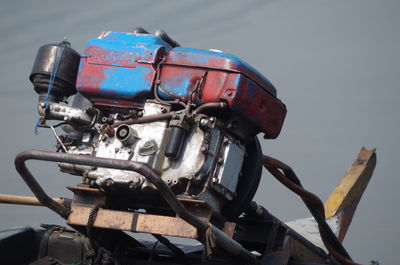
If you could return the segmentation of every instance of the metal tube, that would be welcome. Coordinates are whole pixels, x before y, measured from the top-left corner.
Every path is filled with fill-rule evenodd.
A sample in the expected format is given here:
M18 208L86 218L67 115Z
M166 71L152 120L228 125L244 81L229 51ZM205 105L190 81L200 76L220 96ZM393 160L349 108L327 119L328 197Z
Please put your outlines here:
M325 246L335 259L342 264L351 265L360 265L352 260L347 252L337 238L325 220L325 210L322 201L314 194L304 189L294 172L289 166L278 160L268 156L263 155L263 163L265 168L281 183L301 197L309 210L318 224L320 235ZM281 173L278 168L282 169L285 174Z
M36 197L28 196L23 196L4 194L0 194L0 203L9 204L27 205L34 206L46 206L39 202L39 201ZM67 201L63 198L54 198L52 199L58 203L63 204L67 203L65 202Z
M157 114L148 116L140 117L142 118L123 120L119 121L115 121L112 125L114 128L119 126L123 124L131 125L132 124L138 124L151 122L155 121L168 120L172 118L173 116L174 115L170 113L167 113L163 114Z
M193 111L193 115L195 115L201 113L206 110L211 109L223 109L227 107L228 106L226 102L208 102L210 103L206 103L200 106L196 109Z
M60 162L83 165L133 171L142 175L154 185L155 185L163 197L178 216L198 229L200 233L204 233L209 226L194 215L185 208L168 186L154 170L145 164L139 162L115 159L92 157L81 155L74 155L70 154L36 150L27 150L18 154L15 159L15 165L19 173L40 202L66 219L68 216L68 209L48 196L40 186L27 168L25 162L30 159L55 162ZM261 264L256 257L234 240L213 225L210 226L215 236L217 244L222 248L231 254L242 257L252 264Z

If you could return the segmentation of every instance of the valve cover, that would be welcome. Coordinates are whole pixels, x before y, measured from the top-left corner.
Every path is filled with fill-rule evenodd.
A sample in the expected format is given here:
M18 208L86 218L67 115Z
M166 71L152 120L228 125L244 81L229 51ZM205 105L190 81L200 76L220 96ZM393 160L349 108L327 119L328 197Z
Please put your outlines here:
M89 41L81 61L76 86L77 90L91 101L96 107L134 108L153 96L157 83L157 93L162 99L169 100L178 98L186 103L189 99L189 95L194 91L195 103L199 105L210 102L219 101L225 101L233 112L249 121L269 138L276 138L280 133L286 114L286 107L276 96L276 89L264 76L242 60L232 55L218 51L178 47L173 48L163 40L150 34L140 34L117 32L104 32L98 38Z

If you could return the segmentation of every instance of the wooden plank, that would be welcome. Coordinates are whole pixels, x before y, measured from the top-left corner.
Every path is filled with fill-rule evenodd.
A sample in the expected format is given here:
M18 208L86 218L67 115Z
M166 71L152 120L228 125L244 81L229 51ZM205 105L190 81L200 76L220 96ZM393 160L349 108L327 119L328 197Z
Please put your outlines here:
M339 229L337 234L340 241L343 241L345 235L353 217L358 204L372 176L376 163L376 156L375 149L369 150L363 147L360 151L356 159L350 167L338 185L333 191L325 204L325 214L327 219L332 218L336 218L339 224Z
M104 228L146 233L158 234L168 236L172 236L189 238L198 239L197 229L182 219L177 217L162 216L140 213L119 211L103 209L99 209L94 223L94 227ZM67 223L71 225L79 225L86 226L91 209L92 208L74 205L72 207L72 211L68 218Z

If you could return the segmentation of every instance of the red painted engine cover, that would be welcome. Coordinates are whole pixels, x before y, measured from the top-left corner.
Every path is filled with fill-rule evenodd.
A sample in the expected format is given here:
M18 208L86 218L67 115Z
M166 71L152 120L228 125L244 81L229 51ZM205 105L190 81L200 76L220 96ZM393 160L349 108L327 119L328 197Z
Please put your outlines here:
M286 107L276 96L276 91L272 84L252 67L236 57L225 53L203 50L187 48L175 48L169 52L166 60L163 64L161 69L160 82L161 88L170 96L177 97L187 102L190 93L202 78L203 80L201 86L198 100L202 103L206 103L223 100L227 102L229 107L236 113L249 120L270 138L276 138L281 131L286 114Z
M166 57L165 61L161 64L159 76L160 85L159 96L165 99L178 98L187 102L191 92L201 80L196 102L200 104L217 101L226 101L231 110L246 119L250 121L270 138L275 138L280 134L286 113L286 107L276 96L276 89L264 76L242 60L232 55L217 51L178 47L174 48L162 40L150 34L140 34L117 32L106 32L96 39L89 41L85 54L81 61L76 87L78 91L89 99L94 105L123 108L131 108L152 97L155 88L156 70L161 58Z

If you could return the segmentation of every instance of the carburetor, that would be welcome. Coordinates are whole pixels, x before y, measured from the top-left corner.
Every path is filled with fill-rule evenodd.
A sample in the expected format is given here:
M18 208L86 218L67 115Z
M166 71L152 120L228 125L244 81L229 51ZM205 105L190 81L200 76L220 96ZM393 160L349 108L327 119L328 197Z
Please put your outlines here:
M139 27L131 33L117 32L104 32L97 38L89 41L82 56L66 42L44 45L39 49L30 78L39 97L39 127L50 127L56 136L58 151L95 157L129 160L146 164L156 171L178 197L204 201L216 212L233 219L247 207L255 193L261 176L261 149L256 135L261 132L268 138L273 139L279 135L286 113L286 107L276 96L276 90L268 80L249 65L235 56L216 50L205 50L182 47L160 29L153 35ZM60 163L60 171L83 177L84 185L103 190L111 200L110 208L116 208L156 210L164 208L165 204L154 186L137 172ZM49 120L60 120L58 125L48 125ZM73 95L73 99L69 105L66 100ZM56 126L62 127L62 133L57 132Z

